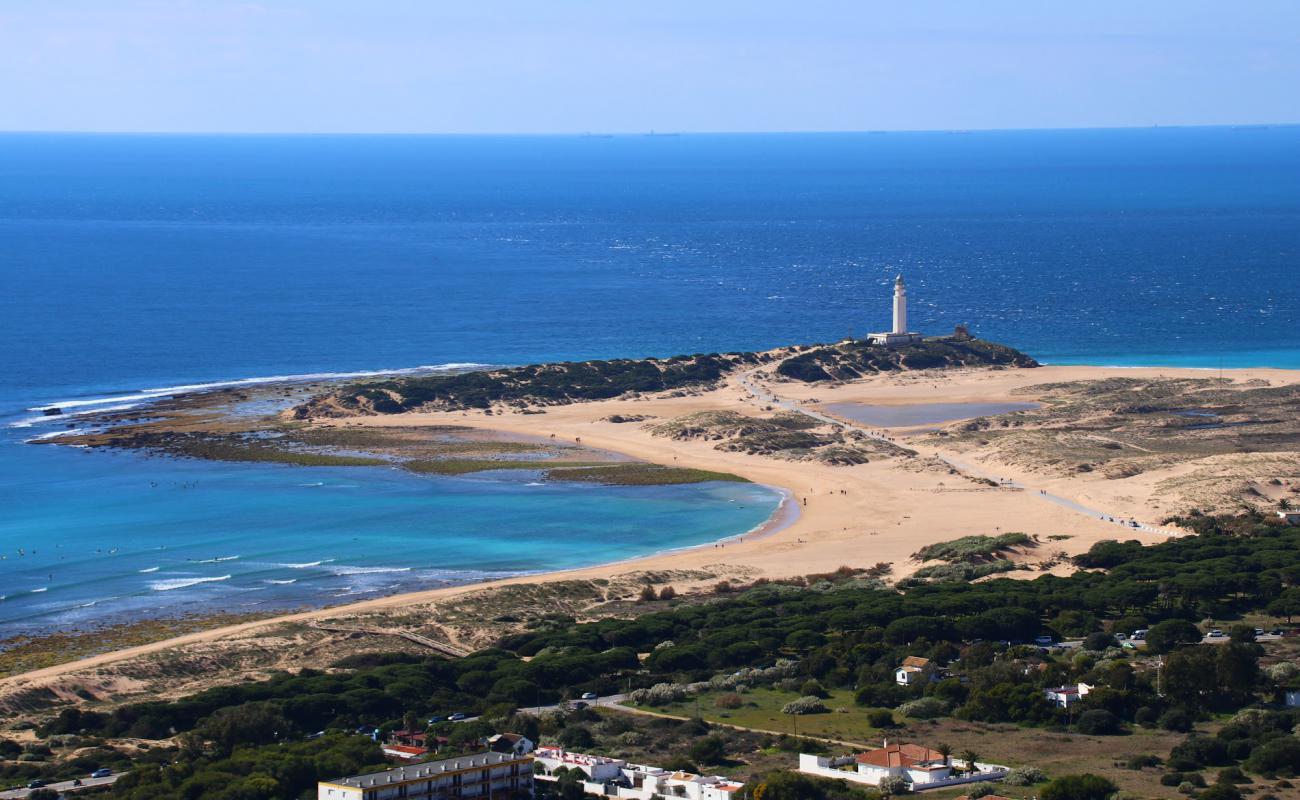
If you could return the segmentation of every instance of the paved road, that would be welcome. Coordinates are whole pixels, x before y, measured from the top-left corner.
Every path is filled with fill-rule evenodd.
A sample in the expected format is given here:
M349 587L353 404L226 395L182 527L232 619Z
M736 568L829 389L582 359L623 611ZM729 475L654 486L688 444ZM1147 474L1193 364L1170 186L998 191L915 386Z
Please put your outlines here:
M74 792L90 787L110 785L125 773L118 773L107 777L99 778L81 778L82 785L78 788L72 780L52 783L45 787L60 792ZM26 798L32 790L23 788L0 791L0 800L9 800L13 798Z
M1180 535L1180 531L1141 523L1134 520L1083 505L1072 499L1053 494L1041 489L1034 489L1018 482L990 474L973 465L960 461L932 448L923 449L909 443L910 448L934 457L960 472L976 478L992 481L1005 488L1027 491L1033 496L1095 519L1110 522L1128 531L1144 531L1169 536ZM859 432L877 440L897 444L893 439L869 428L804 407L796 401L780 397L766 387L757 383L754 376L758 369L742 373L739 382L757 401L807 416L824 423Z

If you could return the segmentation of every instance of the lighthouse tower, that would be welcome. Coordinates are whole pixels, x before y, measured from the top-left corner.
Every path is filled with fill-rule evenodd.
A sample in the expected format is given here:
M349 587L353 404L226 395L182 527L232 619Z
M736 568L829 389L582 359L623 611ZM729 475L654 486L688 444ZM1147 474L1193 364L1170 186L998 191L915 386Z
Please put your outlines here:
M908 331L907 308L907 290L902 274L897 274L894 284L893 305L893 320L892 331L886 332L869 334L868 339L873 344L888 346L899 346L913 344L921 342L923 337L919 333Z
M895 279L893 302L893 321L892 334L907 334L907 297L905 284L901 272Z

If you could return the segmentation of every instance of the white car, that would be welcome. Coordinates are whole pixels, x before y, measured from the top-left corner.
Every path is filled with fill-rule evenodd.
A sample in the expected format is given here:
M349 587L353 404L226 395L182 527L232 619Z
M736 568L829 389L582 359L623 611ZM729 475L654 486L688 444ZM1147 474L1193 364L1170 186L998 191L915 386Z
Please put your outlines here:
M581 699L590 701L598 699L598 695L594 692L587 692L581 695Z

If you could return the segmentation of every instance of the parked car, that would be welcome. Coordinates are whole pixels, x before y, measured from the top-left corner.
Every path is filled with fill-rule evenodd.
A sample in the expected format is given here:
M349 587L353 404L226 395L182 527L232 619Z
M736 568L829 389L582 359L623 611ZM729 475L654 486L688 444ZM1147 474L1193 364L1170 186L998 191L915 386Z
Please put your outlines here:
M1147 633L1149 629L1139 629L1132 632L1131 639L1135 641L1144 641Z
M1219 629L1211 629L1207 635L1207 638L1222 638L1226 635Z
M45 781L38 779L33 779L28 783L26 788L30 789L34 789L43 788L47 785Z
M1053 636L1049 635L1041 635L1035 638L1035 643L1041 646L1051 645L1055 641Z
M1283 636L1284 632L1282 629L1278 628L1271 631L1270 634L1276 636Z
M110 777L113 775L113 771L108 768L100 768L93 771L90 775L91 778L101 778Z
M427 725L431 725L446 721L446 717L440 715L436 715L429 718Z
M1260 628L1254 628L1254 635L1257 637L1265 635L1264 629Z
M581 695L581 700L594 700L598 699L598 695L594 692L587 692Z
M580 710L585 709L589 706L587 703L580 701L575 701L571 703L570 707L575 710Z
M461 721L467 718L466 714L462 712L456 712L449 715L448 718L449 721Z

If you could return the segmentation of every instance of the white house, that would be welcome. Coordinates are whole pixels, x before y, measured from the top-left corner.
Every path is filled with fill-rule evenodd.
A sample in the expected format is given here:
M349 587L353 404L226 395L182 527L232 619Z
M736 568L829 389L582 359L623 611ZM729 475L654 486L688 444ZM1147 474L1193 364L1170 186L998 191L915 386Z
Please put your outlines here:
M521 734L509 733L501 733L489 737L487 741L488 747L491 751L501 753L510 753L516 755L525 755L532 752L535 746L534 742Z
M555 773L561 767L582 770L589 778L582 783L583 790L589 794L633 800L650 800L664 797L691 800L739 800L743 785L724 776L707 776L684 772L672 772L653 766L632 764L621 760L568 752L559 747L541 746L534 752L536 780L553 781L558 779Z
M1277 511L1277 515L1286 525L1300 525L1300 511L1283 510L1285 511Z
M850 756L830 757L807 754L800 754L799 771L808 774L877 786L887 778L900 778L914 791L1003 778L1008 769L1000 765L977 763L969 766L959 760L956 764L937 751L915 744L890 744L886 742L884 747Z
M936 670L930 660L922 657L910 656L905 658L895 672L896 682L900 685L907 686L927 680L933 680L936 675Z
M1046 698L1061 708L1067 708L1080 700L1088 694L1093 687L1085 683L1080 683L1075 686L1064 686L1045 690Z
M625 762L607 757L568 752L561 747L551 746L541 746L533 752L535 777L540 778L552 777L559 768L576 769L582 771L593 782L602 783L619 778Z

